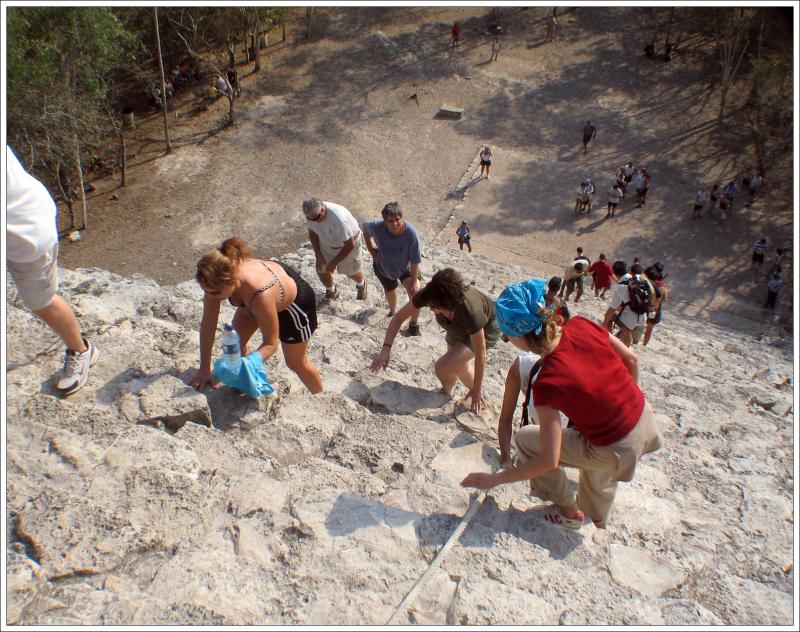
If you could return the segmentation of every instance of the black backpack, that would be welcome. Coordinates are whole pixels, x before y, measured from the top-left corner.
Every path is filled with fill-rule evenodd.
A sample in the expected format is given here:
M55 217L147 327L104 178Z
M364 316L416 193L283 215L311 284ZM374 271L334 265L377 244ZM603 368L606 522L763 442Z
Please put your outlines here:
M653 292L649 283L640 275L634 275L628 280L623 282L622 285L626 285L629 290L629 301L623 304L623 308L628 307L638 315L646 314L652 311L653 299Z

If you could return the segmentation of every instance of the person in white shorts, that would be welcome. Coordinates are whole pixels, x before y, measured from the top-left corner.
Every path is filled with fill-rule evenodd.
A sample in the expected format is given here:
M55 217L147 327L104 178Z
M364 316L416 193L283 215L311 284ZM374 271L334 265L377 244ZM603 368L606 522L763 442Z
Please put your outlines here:
M333 280L334 271L344 274L356 282L357 292L357 300L365 300L367 293L367 287L362 270L362 238L358 222L346 207L316 198L310 198L303 201L302 208L308 222L308 233L315 254L317 274L326 289L326 298L332 300L339 298L339 294Z
M85 385L91 367L99 356L99 349L83 336L73 310L57 293L57 272L58 238L56 219L57 208L55 202L43 184L26 172L11 148L6 145L7 203L7 267L17 287L17 291L26 306L48 325L66 343L66 359L55 388L64 396L72 394Z

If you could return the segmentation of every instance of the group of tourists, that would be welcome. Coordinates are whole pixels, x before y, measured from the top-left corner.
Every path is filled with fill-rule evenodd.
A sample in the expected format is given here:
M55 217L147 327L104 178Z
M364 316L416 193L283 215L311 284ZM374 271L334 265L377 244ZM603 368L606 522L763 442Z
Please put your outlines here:
M713 217L714 209L718 207L720 222L733 213L735 200L743 194L743 206L750 206L757 195L761 191L763 183L763 172L757 168L751 177L741 177L741 189L736 182L736 178L730 180L722 187L719 182L714 183L708 191L704 188L698 189L693 202L692 219L700 219L704 210L709 218Z
M620 204L626 197L630 188L634 190L636 202L635 208L642 208L646 202L651 176L644 166L635 167L632 162L628 162L617 170L614 181L607 192L607 211L606 218L614 218ZM577 186L574 210L575 214L589 214L593 207L596 188L591 179L586 178ZM589 141L596 136L596 128L588 120L583 129L583 149L585 154Z
M615 331L626 347L641 342L645 347L651 338L653 328L662 321L663 306L668 297L663 264L657 261L645 269L636 257L630 266L623 259L610 264L605 254L601 253L594 263L585 255L582 247L577 247L575 256L565 269L563 282L557 277L560 287L558 291L559 298L566 302L572 293L576 292L574 302L578 302L583 294L585 279L591 277L591 286L597 298L603 299L610 288L612 295L602 325L611 332Z
M784 266L788 263L789 259L785 249L779 247L775 249L775 253L768 265L768 270L766 274L763 278L767 293L766 301L763 306L764 310L774 310L776 306L778 297L782 283L782 275ZM768 241L766 238L761 238L752 244L751 267L757 281L761 272L761 268L764 263L766 254L769 248Z
M370 252L374 274L382 286L391 317L382 346L370 364L374 372L388 367L395 338L408 319L408 336L419 336L419 313L424 308L430 309L445 333L446 350L433 367L443 392L451 396L458 381L467 389L470 409L478 413L486 405L483 388L488 354L502 338L524 351L507 376L503 409L498 426L503 468L495 474L471 473L462 480L462 486L486 489L505 483L529 479L536 493L553 502L546 519L570 529L579 529L587 519L604 529L619 481L631 481L639 456L657 449L662 442L651 409L638 386L637 357L598 323L570 314L556 296L560 283L530 280L507 287L495 301L450 267L437 271L423 287L420 283L421 244L415 228L405 219L397 201L384 205L379 219L364 222L361 227L346 207L312 197L301 203L315 256L316 272L329 302L340 298L333 276L338 271L356 283L356 300L364 300L369 290L361 266L362 245ZM210 366L222 301L236 307L232 323L239 336L242 357L246 355L251 338L260 331L261 339L252 352L255 361L266 361L281 348L287 365L313 394L325 390L320 373L306 352L318 324L316 294L308 282L287 263L257 258L243 240L234 236L199 258L195 277L204 294L200 325L200 364L188 381L198 391L217 383ZM46 188L25 170L7 146L7 262L21 299L66 343L66 360L56 386L63 396L74 393L86 383L90 368L99 358L99 349L82 335L75 313L57 293L58 236L55 227L56 205ZM511 462L511 410L524 390L534 423L516 433L517 459ZM577 497L568 485L563 466L580 469ZM396 310L398 285L405 288L409 301ZM519 377L519 373L536 364L536 376ZM561 425L562 416L570 420L568 428Z

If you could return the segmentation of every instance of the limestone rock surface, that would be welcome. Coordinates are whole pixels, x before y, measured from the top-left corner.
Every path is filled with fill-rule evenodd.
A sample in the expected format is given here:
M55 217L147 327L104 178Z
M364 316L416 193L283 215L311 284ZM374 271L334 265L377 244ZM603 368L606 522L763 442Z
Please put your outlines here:
M308 349L326 384L326 392L312 397L277 354L266 366L276 393L255 401L226 388L197 393L185 385L197 362L202 293L194 281L163 288L143 276L125 278L97 269L62 270L60 292L75 308L86 334L103 350L85 389L62 400L53 388L64 354L57 338L18 303L13 285L7 279L7 512L7 625L384 625L455 529L475 496L457 484L470 471L497 468L496 424L506 372L517 352L502 341L489 353L484 390L491 405L481 417L468 412L461 385L451 399L441 394L431 366L447 347L430 311L422 311L422 337L398 337L388 370L374 375L368 367L381 345L388 319L378 283L366 265L371 291L366 302L356 301L353 283L342 280L340 301L319 304L320 326ZM643 459L633 482L621 485L607 529L564 530L543 520L544 503L529 496L525 482L494 489L403 616L401 623L472 625L792 625L794 573L792 341L755 333L749 335L669 313L669 307L648 348L638 348L641 386L655 410L665 441L662 450ZM422 268L425 276L450 265L494 298L506 284L538 274L457 251L427 246ZM286 257L323 297L310 248L304 247ZM607 306L589 294L572 311L599 320ZM396 55L375 38L377 55ZM233 316L226 303L220 323Z

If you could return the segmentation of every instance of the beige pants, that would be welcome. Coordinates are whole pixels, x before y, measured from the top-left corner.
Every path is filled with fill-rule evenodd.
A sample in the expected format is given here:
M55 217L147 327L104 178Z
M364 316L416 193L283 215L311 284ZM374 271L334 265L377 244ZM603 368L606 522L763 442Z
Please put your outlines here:
M622 439L607 446L596 446L590 443L574 428L562 428L562 436L559 466L575 467L580 470L577 499L578 505L594 522L598 528L603 528L614 500L618 481L629 481L633 479L637 462L641 455L658 450L663 444L649 403L645 401L644 409L636 426ZM532 489L542 498L560 505L571 505L575 500L563 467L531 480ZM522 463L536 457L540 451L540 426L529 425L520 429L515 436L515 443Z
M7 259L7 268L16 284L18 293L27 307L34 312L45 308L51 303L57 292L57 269L58 243L56 243L51 250L38 259L30 262L15 262Z

